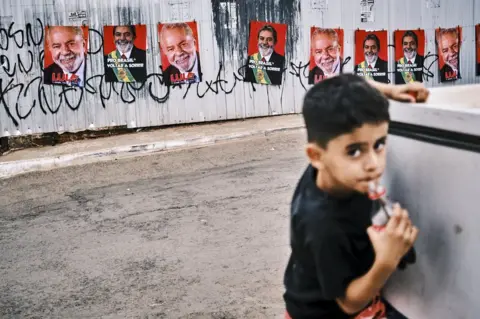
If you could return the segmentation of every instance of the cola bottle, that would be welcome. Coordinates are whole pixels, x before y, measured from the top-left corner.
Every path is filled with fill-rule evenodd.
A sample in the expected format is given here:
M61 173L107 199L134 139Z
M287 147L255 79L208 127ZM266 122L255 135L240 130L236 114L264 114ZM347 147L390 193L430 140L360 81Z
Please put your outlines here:
M368 197L373 201L372 216L372 224L374 228L378 230L382 230L386 225L393 213L393 205L386 195L386 189L381 185L376 185L375 182L370 182L369 185Z
M372 181L369 185L368 197L373 201L372 210L372 226L378 231L382 231L386 226L390 218L393 214L393 203L386 195L386 188L379 184L377 185ZM406 268L408 264L412 264L416 262L416 252L413 246L406 254L402 259L399 264L398 268L402 270Z

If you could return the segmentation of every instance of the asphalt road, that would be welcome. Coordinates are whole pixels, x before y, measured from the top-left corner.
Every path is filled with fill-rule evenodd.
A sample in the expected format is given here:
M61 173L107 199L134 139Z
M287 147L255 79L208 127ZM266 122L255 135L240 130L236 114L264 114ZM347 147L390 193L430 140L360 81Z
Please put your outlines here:
M289 252L288 240L289 204L295 185L306 163L303 153L304 131L296 131L225 143L205 148L185 150L24 175L0 182L0 318L235 318L281 318L284 312L282 279Z

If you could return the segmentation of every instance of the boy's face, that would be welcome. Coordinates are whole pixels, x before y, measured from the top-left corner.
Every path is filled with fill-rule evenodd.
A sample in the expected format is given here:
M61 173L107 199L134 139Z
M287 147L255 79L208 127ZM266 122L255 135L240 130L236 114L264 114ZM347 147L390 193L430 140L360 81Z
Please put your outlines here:
M353 192L368 193L368 183L373 180L376 181L381 177L384 171L386 162L386 154L385 145L388 132L388 122L384 122L380 124L365 124L359 128L350 133L339 136L330 141L325 149L315 144L310 144L307 148L307 153L311 161L313 166L319 170L319 178L316 183L325 190L340 194L347 194Z

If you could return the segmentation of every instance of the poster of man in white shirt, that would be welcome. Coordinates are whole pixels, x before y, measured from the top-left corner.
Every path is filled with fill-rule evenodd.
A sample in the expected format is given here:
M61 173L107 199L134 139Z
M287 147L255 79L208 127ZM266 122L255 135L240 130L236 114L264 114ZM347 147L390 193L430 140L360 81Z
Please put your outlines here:
M86 63L88 36L88 26L47 26L45 29L45 46L43 83L53 85L66 85L80 87L84 87L86 71Z
M314 84L341 73L343 66L343 29L321 28L311 27L310 48L311 55L310 58L310 69L308 79L308 84Z
M158 35L160 47L163 76L164 82L167 86L179 84L188 84L202 82L202 75L199 50L199 42L198 37L197 22L193 21L189 22L185 22L158 24Z
M457 79L461 79L460 68L460 55L461 35L462 27L457 27L455 28L438 28L436 31L436 38L438 49L440 74L441 82L456 81Z

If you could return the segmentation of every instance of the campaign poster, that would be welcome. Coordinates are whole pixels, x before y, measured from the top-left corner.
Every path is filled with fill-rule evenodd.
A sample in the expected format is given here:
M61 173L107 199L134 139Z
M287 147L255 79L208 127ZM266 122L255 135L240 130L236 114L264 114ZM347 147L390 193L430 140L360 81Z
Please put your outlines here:
M454 28L436 28L436 40L438 49L440 81L443 82L455 81L461 79L460 68L460 56L461 38L462 28L458 26Z
M158 23L158 35L161 57L162 68L164 83L168 86L172 85L197 83L202 81L202 75L199 51L200 51L198 36L197 24L194 20L190 22Z
M377 31L355 30L355 62L354 73L367 79L373 80L384 83L388 83L388 53L387 30Z
M344 33L342 29L311 27L310 38L310 57L308 83L313 84L317 83L325 79L342 73L343 65L343 45Z
M424 30L417 29L419 30L398 30L394 32L395 48L395 84L404 84L412 82L423 82L423 73L425 44L425 34Z
M480 76L480 24L477 24L475 30L476 28L476 75L479 76Z
M269 85L281 85L282 81L285 64L285 52L287 29L287 24L272 23L256 21L250 21L250 27L248 49L248 56L247 67L245 73L245 82L255 83Z
M146 33L146 25L117 25L113 26L104 26L104 58L105 82L145 82L146 78L146 48L147 44Z
M43 83L53 85L66 85L80 87L84 87L86 74L86 63L88 40L88 26L45 26L44 56L44 66Z

